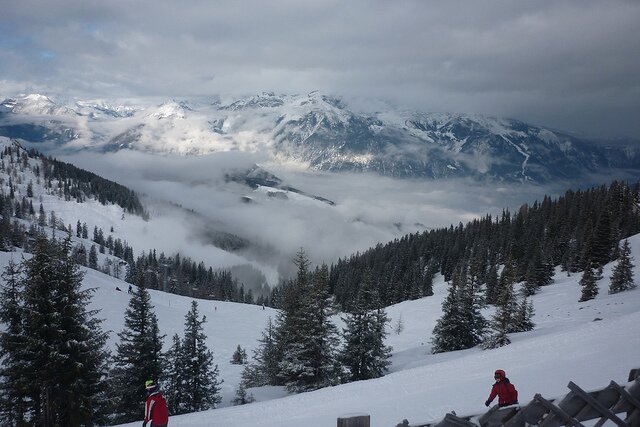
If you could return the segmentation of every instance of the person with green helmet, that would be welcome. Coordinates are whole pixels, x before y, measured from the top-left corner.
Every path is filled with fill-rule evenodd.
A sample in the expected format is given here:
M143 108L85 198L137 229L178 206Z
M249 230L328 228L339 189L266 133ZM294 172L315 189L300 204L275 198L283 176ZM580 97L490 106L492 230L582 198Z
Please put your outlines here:
M166 402L157 385L151 380L145 381L145 386L147 393L147 397L145 405L145 415L143 425L143 427L147 427L147 423L151 422L150 427L167 427L168 423L168 411Z

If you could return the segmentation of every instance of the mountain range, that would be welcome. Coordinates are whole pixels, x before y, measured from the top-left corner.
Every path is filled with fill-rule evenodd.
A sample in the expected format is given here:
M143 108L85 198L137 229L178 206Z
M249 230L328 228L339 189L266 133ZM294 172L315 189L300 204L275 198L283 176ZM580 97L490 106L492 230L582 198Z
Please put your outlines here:
M0 135L40 145L72 150L116 151L125 149L185 155L200 155L234 150L260 154L274 161L293 162L310 169L335 172L371 172L391 177L432 179L453 178L469 178L513 183L518 182L546 183L559 180L582 184L595 175L621 178L636 176L640 168L640 147L632 141L627 144L604 144L517 120L456 113L429 113L388 108L365 113L350 107L342 99L316 92L303 95L280 95L266 93L225 102L215 99L191 101L171 101L149 106L136 103L121 104L103 100L60 102L46 96L34 94L4 99L0 106Z

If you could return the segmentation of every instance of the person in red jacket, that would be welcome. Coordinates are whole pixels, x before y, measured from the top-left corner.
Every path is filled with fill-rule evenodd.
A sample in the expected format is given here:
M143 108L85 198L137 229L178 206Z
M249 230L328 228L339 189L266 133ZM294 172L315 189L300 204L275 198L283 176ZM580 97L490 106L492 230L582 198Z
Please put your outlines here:
M497 369L494 376L496 382L493 386L489 398L485 401L485 406L489 406L496 396L498 396L498 405L501 407L514 404L518 404L518 393L514 386L507 377L504 370Z
M143 425L143 427L146 427L148 422L151 422L150 427L167 427L168 423L168 411L166 402L157 385L152 381L150 380L145 382L145 386L147 391L147 397L145 405L145 415Z

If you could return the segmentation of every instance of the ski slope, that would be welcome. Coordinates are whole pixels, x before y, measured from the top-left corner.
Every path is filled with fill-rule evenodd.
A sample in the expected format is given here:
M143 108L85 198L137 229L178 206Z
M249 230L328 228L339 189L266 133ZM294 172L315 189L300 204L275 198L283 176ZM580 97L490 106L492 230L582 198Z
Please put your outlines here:
M435 355L429 354L429 341L432 329L440 315L446 287L441 278L435 281L435 296L397 304L386 309L391 319L390 330L401 316L404 330L398 335L391 331L387 342L394 347L391 372L383 378L352 383L297 395L288 395L282 388L270 387L249 390L257 399L256 403L233 407L230 403L240 378L242 366L230 364L231 355L240 344L250 355L270 317L275 317L275 310L258 306L216 301L199 301L199 312L207 316L205 331L222 379L222 406L214 410L171 417L170 426L281 427L321 427L334 425L339 416L357 413L370 413L372 427L394 426L405 418L412 422L436 420L453 409L459 414L482 412L493 380L493 370L502 368L518 389L521 403L526 403L538 392L549 398L564 395L568 381L572 380L587 390L605 385L610 380L625 381L630 368L640 366L640 288L615 295L606 294L613 262L605 267L599 295L595 300L580 303L579 273L569 277L558 270L554 284L543 288L534 298L536 327L533 331L511 335L512 345L493 350L472 349ZM100 309L104 329L111 331L109 347L115 350L116 334L123 328L123 315L128 303L127 284L114 278L88 269L83 285L96 289L91 307ZM150 290L167 349L174 333L182 334L184 319L192 299ZM630 239L635 265L640 264L640 234ZM10 258L20 260L21 253L0 253L0 263L3 267ZM636 282L640 277L640 268L635 269ZM137 421L126 426L139 426Z

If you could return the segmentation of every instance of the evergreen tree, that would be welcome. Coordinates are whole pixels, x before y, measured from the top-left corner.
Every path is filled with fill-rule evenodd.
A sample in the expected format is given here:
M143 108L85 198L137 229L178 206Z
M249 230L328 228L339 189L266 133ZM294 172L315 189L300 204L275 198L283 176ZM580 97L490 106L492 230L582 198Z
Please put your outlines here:
M236 392L236 397L230 402L235 406L242 405L254 402L255 400L252 394L247 394L246 388L243 382L240 383Z
M254 351L252 357L253 361L246 366L242 373L242 381L245 387L257 387L267 385L274 385L278 384L279 364L281 358L281 354L275 340L275 329L271 318L269 318L267 327L262 333L258 346Z
M348 315L343 319L347 328L343 329L345 345L340 357L342 362L348 371L348 381L355 381L381 377L387 372L392 348L383 344L387 334L386 325L389 320L384 309L381 304L376 288L373 284L370 271L365 271L354 307Z
M231 363L234 364L242 365L242 364L246 363L246 350L242 349L240 345L238 345L235 351L232 356Z
M507 334L513 332L518 332L515 322L515 318L517 311L517 301L514 293L515 275L515 268L510 254L506 259L504 268L500 277L500 286L501 290L496 303L497 307L491 322L491 328L493 332L483 341L483 348L488 349L500 347L510 344L510 340Z
M535 324L532 319L534 314L534 310L533 303L527 299L527 295L523 295L522 301L518 304L516 313L513 320L515 332L523 332L533 330Z
M213 408L221 401L218 374L218 366L213 364L213 354L207 347L206 342L207 338L203 331L203 325L206 321L206 315L200 319L197 307L197 302L193 300L190 310L185 317L185 332L182 344L182 354L184 370L184 378L185 390L183 406L185 412L192 412L201 411Z
M598 292L598 287L596 277L592 268L589 265L584 271L579 283L582 288L581 298L580 298L579 302L587 301L593 299L597 296Z
M452 276L447 295L442 304L442 315L438 320L433 330L431 339L432 353L438 353L463 349L464 347L460 342L459 337L465 333L464 329L464 322L459 309L460 303L460 288L462 284L458 269Z
M26 424L27 408L29 396L27 392L28 388L25 382L27 375L24 352L24 348L27 338L24 334L23 317L23 284L20 277L22 271L19 265L10 260L2 275L4 284L0 292L0 320L5 326L5 330L0 336L0 354L2 361L0 368L0 418L8 425L20 426Z
M97 271L98 265L98 259L96 247L95 245L91 245L89 252L88 259L88 267L92 269L96 269Z
M296 310L290 314L285 325L288 337L283 350L283 357L280 363L280 376L289 391L308 391L339 383L339 368L337 360L336 351L338 340L337 329L330 319L330 306L327 287L328 275L328 268L324 266L316 272L312 281L308 270L309 260L302 249L296 256L295 263L298 267L298 274L294 287L298 290L295 294L298 300L295 304Z
M124 328L118 335L120 342L116 344L117 356L113 362L115 366L112 375L112 386L115 417L115 421L119 423L131 422L140 418L140 404L145 401L146 393L144 383L148 380L152 380L159 385L162 381L162 370L164 362L162 350L162 343L164 336L159 334L157 318L153 310L149 293L144 287L135 287L125 314Z
M165 386L165 396L167 400L168 408L170 414L178 414L183 413L184 402L186 393L185 390L186 385L185 378L186 373L184 363L185 359L183 354L181 340L178 334L173 335L173 343L167 355L167 372Z
M632 289L636 287L634 280L634 274L633 272L634 264L632 263L631 250L628 240L625 238L619 257L618 263L614 266L612 274L608 293L612 294Z
M18 384L24 384L28 397L26 411L32 424L41 426L78 425L101 423L107 421L101 404L104 400L103 391L105 387L104 379L107 372L106 362L108 355L105 349L107 335L101 331L100 322L94 318L95 312L87 311L86 307L91 297L91 290L81 290L82 274L70 255L71 242L69 237L61 243L47 241L46 237L41 235L36 238L31 259L24 261L23 333L26 340L22 348L20 363L25 367Z

